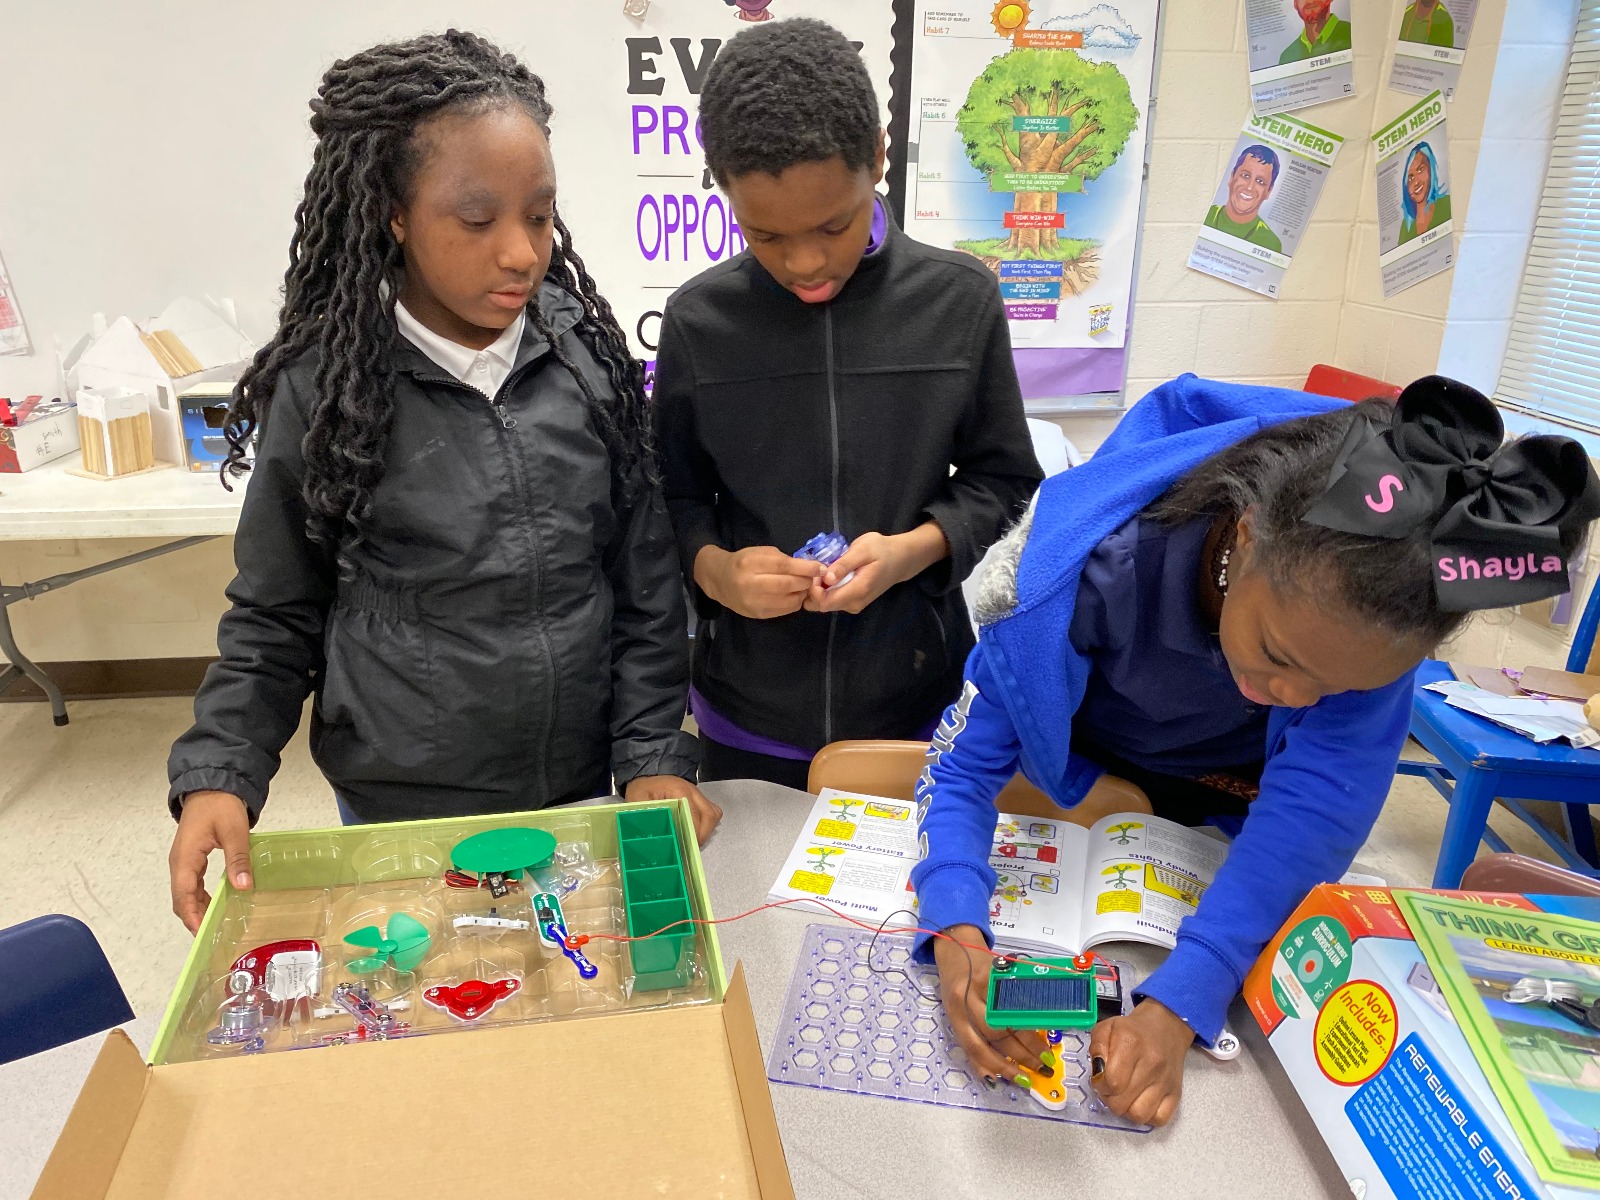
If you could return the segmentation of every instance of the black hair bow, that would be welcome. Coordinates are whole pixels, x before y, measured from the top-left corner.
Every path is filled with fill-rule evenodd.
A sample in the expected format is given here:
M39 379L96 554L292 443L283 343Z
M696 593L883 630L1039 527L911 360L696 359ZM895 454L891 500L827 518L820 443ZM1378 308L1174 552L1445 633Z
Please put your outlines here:
M1506 606L1562 594L1570 588L1560 533L1600 517L1600 484L1583 448L1569 437L1529 436L1502 445L1504 431L1499 412L1488 398L1465 384L1437 375L1413 382L1402 392L1391 424L1357 418L1341 444L1325 491L1304 516L1309 523L1364 536L1398 539L1430 525L1435 591L1442 610L1457 612Z

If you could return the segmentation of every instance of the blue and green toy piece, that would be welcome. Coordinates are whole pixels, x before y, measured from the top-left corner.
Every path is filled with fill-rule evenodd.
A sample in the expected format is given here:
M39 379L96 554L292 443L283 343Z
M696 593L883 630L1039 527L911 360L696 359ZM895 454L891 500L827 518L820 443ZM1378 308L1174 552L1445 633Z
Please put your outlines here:
M692 966L689 950L694 941L687 879L671 808L627 809L617 813L617 829L627 931L634 940L629 945L636 991L664 990L689 984Z
M554 893L540 892L533 897L532 902L535 918L535 924L540 942L547 947L558 950L574 964L582 978L587 980L594 979L599 971L586 957L571 937L559 899Z

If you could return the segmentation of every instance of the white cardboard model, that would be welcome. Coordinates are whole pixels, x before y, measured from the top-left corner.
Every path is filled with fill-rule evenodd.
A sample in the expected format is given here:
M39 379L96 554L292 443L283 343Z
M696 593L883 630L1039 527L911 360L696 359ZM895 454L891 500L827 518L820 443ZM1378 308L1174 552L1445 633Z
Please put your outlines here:
M192 299L180 297L142 328L125 316L108 324L97 314L94 334L67 362L69 388L75 396L79 388L124 388L151 396L152 430L156 460L182 465L185 461L178 394L195 383L236 379L246 366L255 347L224 312Z

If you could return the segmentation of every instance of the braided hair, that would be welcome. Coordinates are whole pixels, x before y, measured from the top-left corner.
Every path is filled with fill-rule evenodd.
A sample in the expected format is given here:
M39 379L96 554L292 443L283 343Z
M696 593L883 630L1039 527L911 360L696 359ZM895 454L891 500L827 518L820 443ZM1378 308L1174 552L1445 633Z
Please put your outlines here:
M517 60L474 33L452 31L372 48L333 64L311 104L316 147L295 218L277 333L256 355L237 385L225 432L230 448L222 468L223 484L247 470L246 447L267 412L279 375L308 349L318 350L313 402L303 446L307 536L339 554L360 541L374 490L382 478L395 405L397 329L393 314L403 275L403 255L389 224L394 209L408 200L424 151L416 135L420 124L443 113L480 113L519 104L548 136L551 110L542 81ZM575 333L605 372L610 392L599 394L553 334L534 292L527 315L580 388L613 464L613 493L630 499L657 478L643 387L643 364L633 357L609 304L600 294L558 213L546 279L576 298L583 311Z

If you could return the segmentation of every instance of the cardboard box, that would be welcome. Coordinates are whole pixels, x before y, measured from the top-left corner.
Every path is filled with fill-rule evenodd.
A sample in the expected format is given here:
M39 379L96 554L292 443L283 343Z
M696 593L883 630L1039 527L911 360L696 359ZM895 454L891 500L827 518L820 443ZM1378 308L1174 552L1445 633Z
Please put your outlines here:
M228 315L191 299L179 298L143 329L125 316L107 325L101 317L90 340L75 348L66 365L70 387L123 388L150 396L154 452L159 461L182 465L185 461L181 413L177 401L178 394L202 382L238 379L253 353L253 345Z
M1582 702L1600 694L1600 676L1570 672L1540 667L1529 667L1524 669L1519 681L1523 690L1560 699Z
M1456 1200L1461 1197L1593 1200L1594 1193L1545 1185L1534 1172L1389 890L1326 884L1315 888L1269 945L1244 982L1244 998L1359 1200ZM1594 900L1483 894L1477 898L1502 907L1527 910L1548 909L1600 917Z
M484 829L522 824L551 830L564 840L579 821L596 861L617 856L616 814L659 805L599 806L490 817L253 836L254 894L221 888L205 918L146 1065L122 1033L110 1034L34 1192L35 1200L207 1200L236 1193L271 1200L372 1191L392 1199L492 1195L524 1190L538 1196L793 1198L743 972L725 973L712 926L697 925L692 939L699 965L693 997L635 991L622 1008L473 1026L432 1035L295 1052L218 1055L182 1062L208 989L242 944L290 932L275 922L296 894L321 887L337 898L359 875L355 855L380 832L445 845ZM675 832L695 917L710 915L689 808L675 801Z
M212 382L197 385L182 392L178 400L184 440L185 458L190 472L215 472L227 458L229 446L224 431L235 385L231 382ZM246 448L245 462L254 462L254 439Z
M78 449L80 443L76 409L71 402L57 399L45 402L41 396L31 396L19 402L10 402L0 399L0 473L20 473L35 468Z

